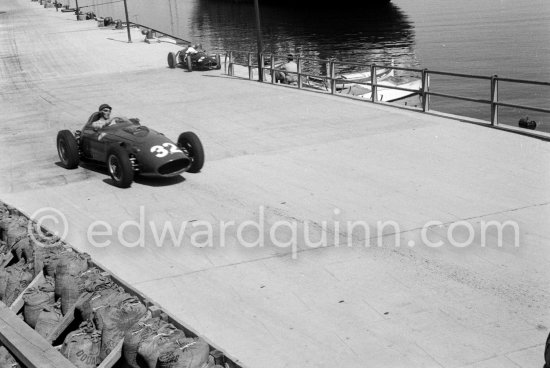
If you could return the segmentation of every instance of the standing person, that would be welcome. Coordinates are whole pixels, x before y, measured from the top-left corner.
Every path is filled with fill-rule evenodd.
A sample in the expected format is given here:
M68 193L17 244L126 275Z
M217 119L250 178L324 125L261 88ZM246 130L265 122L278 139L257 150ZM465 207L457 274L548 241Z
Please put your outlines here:
M297 73L298 71L297 65L294 61L293 54L287 54L287 62L278 68L280 71L275 71L275 81L285 84L290 84L298 81L297 74L291 74L293 73Z

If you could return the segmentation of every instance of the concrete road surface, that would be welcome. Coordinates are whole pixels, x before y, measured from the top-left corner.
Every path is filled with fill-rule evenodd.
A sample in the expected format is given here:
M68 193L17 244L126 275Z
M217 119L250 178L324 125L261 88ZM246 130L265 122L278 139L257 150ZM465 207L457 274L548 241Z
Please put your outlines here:
M544 141L462 122L399 109L227 77L220 71L190 73L167 68L166 55L178 48L169 42L146 44L138 29L132 29L134 42L126 43L126 31L98 28L95 21L76 21L74 15L40 7L36 2L13 0L0 2L0 199L23 210L62 234L71 245L89 254L248 367L408 367L530 368L543 366L543 345L549 331L550 211L549 145ZM59 129L79 130L92 112L105 101L114 107L113 114L133 117L174 139L183 131L194 131L201 137L208 157L202 172L167 180L138 178L130 189L114 188L104 168L88 164L71 171L60 166L55 142ZM57 223L45 215L59 215Z

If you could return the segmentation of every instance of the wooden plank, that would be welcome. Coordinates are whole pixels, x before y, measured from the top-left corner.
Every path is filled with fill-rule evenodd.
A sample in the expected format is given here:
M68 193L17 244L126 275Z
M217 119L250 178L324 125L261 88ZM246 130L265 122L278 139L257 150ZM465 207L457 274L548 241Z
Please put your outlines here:
M11 305L10 308L16 314L23 308L24 304L23 296L26 291L32 287L33 287L42 282L46 279L44 279L43 271L41 271L32 281L19 295Z
M26 368L75 368L73 364L71 363L54 348L50 345L35 331L11 311L4 303L0 302L0 341Z
M59 323L55 328L48 336L46 340L51 343L57 339L74 320L74 314L76 306L76 302L67 312L63 317Z
M97 368L110 368L114 366L122 356L122 351L123 343L124 339L121 339L117 345L115 347L109 354L101 363Z

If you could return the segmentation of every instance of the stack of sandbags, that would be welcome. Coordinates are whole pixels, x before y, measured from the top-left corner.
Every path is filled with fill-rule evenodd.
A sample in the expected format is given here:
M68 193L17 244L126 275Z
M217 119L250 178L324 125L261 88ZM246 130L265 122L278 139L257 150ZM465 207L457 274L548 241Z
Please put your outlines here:
M42 271L43 271L45 276L54 277L56 268L58 263L60 254L71 251L65 247L61 244L57 244L52 246L40 246L34 247L34 263L35 275Z
M106 288L91 292L85 293L82 298L80 298L76 306L76 308L83 320L93 319L96 311L101 308L116 304L132 295L125 293L122 288L113 283L109 283ZM101 326L96 326L99 330Z
M144 304L140 302L135 296L130 296L114 305L109 305L103 308L99 308L95 314L94 320L99 330L100 327L102 336L100 358L104 359L116 346L124 337L127 331L135 324L146 317L148 311Z
M15 359L4 346L0 346L0 368L19 368L21 367Z
M175 351L181 344L185 344L188 340L183 332L170 323L163 322L159 326L157 330L152 330L143 336L142 340L138 344L136 361L145 362L144 367L151 368L155 368L160 355L171 351Z
M91 321L85 321L80 324L78 329L68 334L64 341L60 352L72 363L78 368L94 368L101 363L100 353L101 339L101 333L97 331Z
M44 308L55 304L54 283L53 279L48 277L45 281L35 287L32 287L26 290L23 296L24 304L24 308L23 313L25 322L33 328L35 328L40 314Z
M178 329L172 324L164 321L158 318L153 318L138 323L131 327L126 333L124 337L123 350L123 355L128 365L132 368L190 368L213 367L215 366L214 358L210 356L210 347L202 338L189 338L185 336L184 332Z
M69 309L75 304L81 294L81 290L79 288L79 276L88 269L88 263L90 256L86 253L81 254L74 252L64 252L59 254L56 266L55 279L55 294L57 298L61 298L61 305L62 313L66 314Z
M149 336L156 334L160 327L167 324L166 322L157 317L138 322L131 327L125 334L124 339L122 352L126 362L131 368L140 368L137 362L138 348L142 340Z
M206 366L214 367L214 361L209 354L209 345L201 338L192 338L194 339L189 339L173 350L162 352L159 356L156 367L161 368L200 368Z

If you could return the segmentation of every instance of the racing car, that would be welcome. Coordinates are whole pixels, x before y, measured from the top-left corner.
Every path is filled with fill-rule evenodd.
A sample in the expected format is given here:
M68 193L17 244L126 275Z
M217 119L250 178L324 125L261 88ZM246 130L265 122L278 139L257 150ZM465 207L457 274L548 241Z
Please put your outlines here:
M163 134L140 124L139 119L130 119L123 117L116 117L111 120L110 124L101 128L94 128L92 124L100 118L100 112L95 112L88 120L82 130L77 130L74 134L68 130L59 131L57 137L57 150L62 165L67 169L75 169L81 161L91 161L105 164L115 186L123 188L130 187L136 174L146 176L173 177L185 172L197 173L202 169L205 158L202 142L194 132L185 132L179 135L177 142L173 142Z
M175 68L181 66L188 69L188 71L197 70L206 70L221 69L221 63L218 55L209 55L204 51L199 49L197 53L191 54L186 52L187 48L185 48L175 53L170 51L167 58L168 62L168 66L171 68Z

